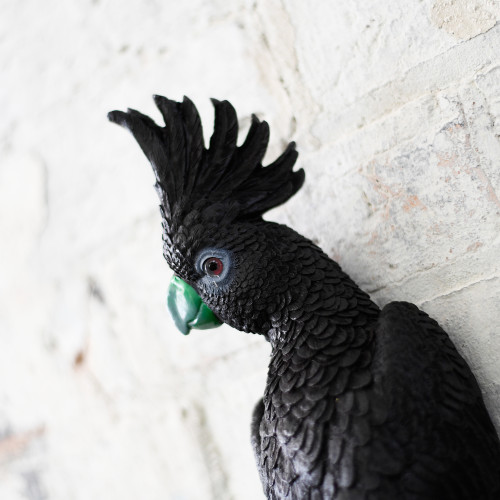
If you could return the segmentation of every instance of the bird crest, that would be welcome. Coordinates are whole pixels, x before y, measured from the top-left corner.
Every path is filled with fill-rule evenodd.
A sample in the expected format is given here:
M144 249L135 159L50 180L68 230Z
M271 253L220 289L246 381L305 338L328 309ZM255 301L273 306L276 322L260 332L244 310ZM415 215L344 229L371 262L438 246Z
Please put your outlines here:
M215 111L214 130L207 149L204 144L202 125L198 112L192 101L185 97L181 103L156 95L154 100L164 119L165 126L159 126L149 117L133 109L126 112L113 111L108 114L109 120L123 126L131 132L153 167L156 179L155 187L160 198L165 239L171 241L179 229L191 218L196 217L199 222L204 220L219 224L240 220L260 218L264 212L285 202L299 190L304 180L304 170L292 171L298 154L292 141L276 160L265 167L261 163L269 142L269 125L254 115L246 138L241 146L237 146L238 124L236 113L232 105L227 101L212 100Z

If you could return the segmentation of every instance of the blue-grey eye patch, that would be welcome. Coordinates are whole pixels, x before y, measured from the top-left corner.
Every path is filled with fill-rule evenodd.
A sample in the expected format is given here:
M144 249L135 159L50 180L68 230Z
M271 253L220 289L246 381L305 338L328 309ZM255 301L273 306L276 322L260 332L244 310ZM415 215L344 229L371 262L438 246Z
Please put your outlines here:
M230 276L233 265L233 257L231 253L223 249L213 248L206 248L199 253L196 259L196 271L202 276L202 280L206 283L215 283L216 285L220 283L225 283ZM204 265L208 260L214 258L220 260L222 263L223 268L219 275L208 275Z

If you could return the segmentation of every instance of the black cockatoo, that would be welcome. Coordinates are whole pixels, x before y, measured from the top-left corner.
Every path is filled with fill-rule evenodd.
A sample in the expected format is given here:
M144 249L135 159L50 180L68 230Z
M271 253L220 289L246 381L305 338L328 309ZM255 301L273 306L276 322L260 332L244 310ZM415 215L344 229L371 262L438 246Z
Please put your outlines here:
M238 121L230 102L214 100L215 124L209 147L205 148L199 114L189 98L179 103L157 95L153 98L165 121L164 128L136 110L110 112L109 119L129 129L153 166L161 207L165 259L176 275L170 289L169 306L180 329L187 334L191 328L211 327L222 321L237 329L263 335L271 344L272 350L264 396L254 409L251 440L266 498L270 499L485 500L500 500L500 444L472 372L443 329L417 306L403 302L393 302L381 309L319 247L287 226L263 220L263 213L291 198L304 183L304 170L292 171L298 155L292 142L275 162L265 167L261 163L269 140L269 126L254 116L246 140L237 147Z

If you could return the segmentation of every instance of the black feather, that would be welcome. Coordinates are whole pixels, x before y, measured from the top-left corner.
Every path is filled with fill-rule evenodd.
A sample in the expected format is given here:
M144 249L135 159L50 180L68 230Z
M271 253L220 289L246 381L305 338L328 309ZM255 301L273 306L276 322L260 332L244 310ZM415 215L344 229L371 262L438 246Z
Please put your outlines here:
M204 148L201 123L198 112L190 100L185 97L182 103L176 102L155 94L154 100L164 119L165 127L160 127L149 117L130 109L126 112L114 111L108 114L109 120L129 129L152 165L157 179L157 187L162 205L167 233L174 233L183 222L183 218L195 207L200 210L201 215L213 222L222 221L227 222L252 218L259 218L267 211L283 203L299 190L304 180L304 170L292 171L298 155L292 142L278 159L265 168L261 164L269 139L269 128L266 122L261 122L254 115L246 139L239 148L236 144L238 133L238 123L235 110L229 102L212 99L215 111L214 129L208 150Z

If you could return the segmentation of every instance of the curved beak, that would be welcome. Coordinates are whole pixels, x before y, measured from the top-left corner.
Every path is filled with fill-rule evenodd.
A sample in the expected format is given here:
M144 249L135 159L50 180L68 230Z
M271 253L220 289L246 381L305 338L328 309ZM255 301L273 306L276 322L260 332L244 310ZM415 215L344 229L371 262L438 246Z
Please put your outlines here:
M199 329L208 329L220 326L222 323L201 299L193 288L178 277L174 276L171 281L169 286L167 302L168 308L177 327L184 335L188 335L192 328Z

